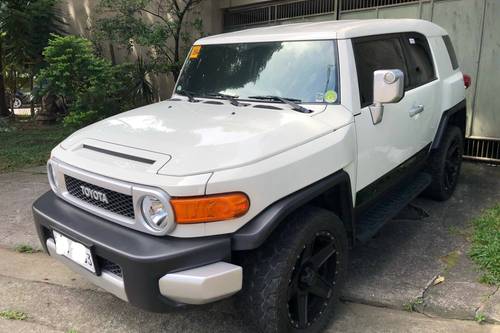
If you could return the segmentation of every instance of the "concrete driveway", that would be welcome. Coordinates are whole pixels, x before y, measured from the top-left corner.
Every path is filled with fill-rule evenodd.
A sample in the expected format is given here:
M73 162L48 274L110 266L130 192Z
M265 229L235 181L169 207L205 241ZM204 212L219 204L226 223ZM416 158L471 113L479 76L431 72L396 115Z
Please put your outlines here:
M492 324L500 322L500 293L497 288L485 286L477 282L479 274L467 255L471 218L479 215L482 210L500 202L500 168L479 164L465 163L460 184L454 197L446 203L439 203L419 198L396 219L390 223L370 242L355 249L351 254L351 264L349 281L335 321L327 331L339 332L500 332L499 325L478 325L473 318L480 313ZM24 322L0 319L0 332L66 332L71 329L81 332L178 332L254 332L234 309L234 299L199 308L194 308L167 314L152 314L137 309L96 288L43 253L21 254L12 250L16 246L22 244L40 248L32 223L31 204L36 197L48 190L44 168L33 169L0 175L0 290L0 310L15 310L24 312L29 317ZM443 276L445 281L435 286L431 284L437 276ZM422 219L423 211L430 216ZM411 307L415 312L403 311Z

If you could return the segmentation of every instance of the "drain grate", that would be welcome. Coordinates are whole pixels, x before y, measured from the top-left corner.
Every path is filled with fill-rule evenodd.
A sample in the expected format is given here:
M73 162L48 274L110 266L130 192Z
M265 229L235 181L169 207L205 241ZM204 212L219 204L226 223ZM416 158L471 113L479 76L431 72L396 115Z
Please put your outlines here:
M489 162L500 163L500 139L474 137L470 137L465 139L464 152L463 156L467 159L485 161Z

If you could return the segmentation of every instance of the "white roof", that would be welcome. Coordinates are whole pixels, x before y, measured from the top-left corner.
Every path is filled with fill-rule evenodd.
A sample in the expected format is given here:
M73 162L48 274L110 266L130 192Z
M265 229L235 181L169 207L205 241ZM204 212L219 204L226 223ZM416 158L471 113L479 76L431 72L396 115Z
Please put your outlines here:
M415 19L371 19L369 20L350 20L311 22L281 25L261 27L221 34L202 38L195 42L195 44L221 44L251 42L298 40L344 39L356 37L399 32L417 32L427 36L440 36L448 34L444 29L433 23L428 21Z

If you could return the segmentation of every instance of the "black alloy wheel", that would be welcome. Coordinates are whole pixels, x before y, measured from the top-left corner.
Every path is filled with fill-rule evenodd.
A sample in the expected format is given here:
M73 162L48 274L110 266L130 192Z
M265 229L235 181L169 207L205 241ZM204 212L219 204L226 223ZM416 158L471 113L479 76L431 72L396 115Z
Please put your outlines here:
M292 326L298 329L302 329L311 326L326 309L329 301L333 294L333 290L338 272L336 271L337 263L335 240L332 234L327 231L322 231L317 233L304 245L302 253L298 257L289 281L288 298L288 313Z
M432 151L429 157L426 170L432 177L432 181L428 188L424 192L426 196L439 201L444 201L450 198L456 188L459 178L462 160L464 135L458 127L454 126L449 126L438 148Z
M445 164L444 169L444 185L446 192L454 188L458 180L459 172L462 158L461 153L462 155L462 150L460 144L456 138L451 142L451 143L446 154Z

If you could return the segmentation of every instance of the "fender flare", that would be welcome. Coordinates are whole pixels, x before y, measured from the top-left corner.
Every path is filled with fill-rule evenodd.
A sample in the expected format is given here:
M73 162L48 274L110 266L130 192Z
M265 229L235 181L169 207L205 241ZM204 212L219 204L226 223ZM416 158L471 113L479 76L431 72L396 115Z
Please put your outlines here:
M456 113L462 110L466 110L466 101L465 99L460 102L449 109L443 112L437 131L431 146L431 150L437 149L440 145L446 131L450 118Z
M232 250L238 251L255 249L262 245L265 241L282 221L295 210L306 204L317 197L336 186L341 185L342 191L346 193L341 194L342 214L341 219L345 219L344 224L348 224L353 232L354 228L353 221L353 210L351 188L349 175L343 170L339 171L316 182L273 203L255 217L244 226L232 235Z

